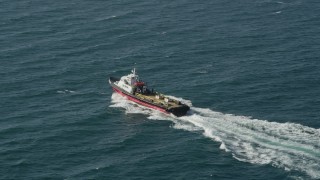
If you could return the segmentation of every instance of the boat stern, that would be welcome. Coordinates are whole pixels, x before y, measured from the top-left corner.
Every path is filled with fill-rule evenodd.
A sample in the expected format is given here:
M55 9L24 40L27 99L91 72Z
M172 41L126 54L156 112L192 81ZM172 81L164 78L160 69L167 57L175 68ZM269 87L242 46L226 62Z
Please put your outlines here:
M167 112L171 113L176 116L179 117L186 115L186 114L190 109L190 107L186 105L182 104L184 105L177 106L179 107L174 107L167 109Z

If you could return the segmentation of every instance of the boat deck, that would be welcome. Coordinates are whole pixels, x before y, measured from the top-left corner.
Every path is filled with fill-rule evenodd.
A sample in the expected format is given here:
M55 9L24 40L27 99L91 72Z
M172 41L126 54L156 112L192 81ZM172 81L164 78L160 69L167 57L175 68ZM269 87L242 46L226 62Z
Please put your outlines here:
M157 96L154 92L154 94L146 94L136 93L135 96L142 100L149 102L153 104L159 105L165 107L165 108L174 107L178 107L182 104L178 101L173 99L169 99L168 97L168 102L165 101L165 98L167 97L162 96L161 95L158 99Z

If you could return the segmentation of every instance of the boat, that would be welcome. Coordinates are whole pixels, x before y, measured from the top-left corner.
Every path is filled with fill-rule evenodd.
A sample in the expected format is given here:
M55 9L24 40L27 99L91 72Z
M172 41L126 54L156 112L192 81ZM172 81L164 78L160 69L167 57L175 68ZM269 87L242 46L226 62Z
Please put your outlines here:
M129 100L146 107L160 111L167 114L172 114L175 116L180 117L186 115L190 108L189 106L176 99L172 98L160 93L153 90L148 87L146 83L140 80L135 68L134 67L130 74L120 77L122 78L113 77L109 77L109 82L113 90L117 93L125 97Z

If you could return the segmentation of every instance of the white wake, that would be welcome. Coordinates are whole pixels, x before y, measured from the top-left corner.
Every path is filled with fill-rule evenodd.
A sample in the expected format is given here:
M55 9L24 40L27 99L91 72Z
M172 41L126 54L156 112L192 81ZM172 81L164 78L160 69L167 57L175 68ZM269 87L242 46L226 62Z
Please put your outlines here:
M189 131L202 131L203 135L221 143L220 148L231 153L236 160L257 164L269 164L275 167L281 168L287 171L295 171L304 173L314 179L320 179L320 129L316 129L298 124L290 123L285 123L269 122L265 120L251 119L253 118L242 116L237 116L230 114L225 114L208 109L193 107L190 101L179 98L176 98L192 107L189 115L181 117L170 116L135 104L120 95L114 93L112 96L112 103L111 107L119 107L124 108L126 113L142 113L148 115L148 119L163 120L169 120L174 122L173 128L182 129Z

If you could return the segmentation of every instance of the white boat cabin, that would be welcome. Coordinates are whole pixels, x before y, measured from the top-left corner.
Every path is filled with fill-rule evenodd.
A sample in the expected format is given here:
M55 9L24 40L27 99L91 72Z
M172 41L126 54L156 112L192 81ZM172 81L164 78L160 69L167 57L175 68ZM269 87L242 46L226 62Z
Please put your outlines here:
M116 85L124 90L129 93L132 94L137 93L135 92L141 93L145 93L149 92L145 83L139 80L139 76L136 73L135 68L134 68L131 73L126 76L121 77L121 79L117 82L115 82Z

